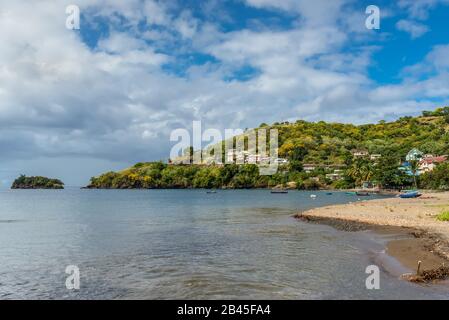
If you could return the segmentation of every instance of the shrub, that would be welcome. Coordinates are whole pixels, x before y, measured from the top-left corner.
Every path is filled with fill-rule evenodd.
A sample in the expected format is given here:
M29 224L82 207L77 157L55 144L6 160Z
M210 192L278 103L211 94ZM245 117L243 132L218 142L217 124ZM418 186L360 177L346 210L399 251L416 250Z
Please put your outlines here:
M442 221L449 221L449 211L444 211L446 212L443 212L437 216L437 220Z

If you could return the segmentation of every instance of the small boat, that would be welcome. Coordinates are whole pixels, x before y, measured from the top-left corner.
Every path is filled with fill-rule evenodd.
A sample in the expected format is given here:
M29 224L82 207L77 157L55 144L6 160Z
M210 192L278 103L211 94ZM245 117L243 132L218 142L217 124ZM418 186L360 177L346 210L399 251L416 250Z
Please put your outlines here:
M317 197L317 195L313 194L309 196L311 197L309 198L316 199Z
M347 192L344 194L349 195L355 195L358 193L354 192Z
M369 196L371 195L367 192L356 192L356 195L359 196Z
M406 198L404 199L411 198L417 198L422 196L422 194L417 191L411 191L413 192L408 192L400 194L399 197L402 198Z
M218 192L214 190L210 190L210 191L205 192L208 194L215 194Z
M327 195L333 195L333 193L332 192L328 192L328 193L325 194Z
M288 194L288 191L286 190L280 189L276 190L274 189L270 191L272 192L270 193L275 194Z

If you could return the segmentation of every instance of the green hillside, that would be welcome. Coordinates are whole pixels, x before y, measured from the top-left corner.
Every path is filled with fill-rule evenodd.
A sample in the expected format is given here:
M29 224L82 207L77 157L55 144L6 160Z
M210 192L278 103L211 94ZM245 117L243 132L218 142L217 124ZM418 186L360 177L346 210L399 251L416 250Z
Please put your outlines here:
M278 173L272 176L259 176L258 166L249 164L241 165L208 166L190 165L170 165L162 163L141 163L120 172L110 172L91 179L90 188L262 188L280 186L303 189L326 188L351 188L359 186L366 181L373 181L385 188L397 188L411 185L413 179L397 168L411 148L417 148L425 154L444 155L449 154L449 106L431 112L425 111L421 117L404 117L392 122L381 121L376 124L357 125L336 123L298 121L294 123L277 123L270 125L262 124L260 128L269 129L273 128L279 130L279 156L289 160L288 164L280 166ZM353 150L361 150L368 153L373 157L354 157ZM334 180L330 175L337 172L340 178ZM426 187L425 174L420 180Z

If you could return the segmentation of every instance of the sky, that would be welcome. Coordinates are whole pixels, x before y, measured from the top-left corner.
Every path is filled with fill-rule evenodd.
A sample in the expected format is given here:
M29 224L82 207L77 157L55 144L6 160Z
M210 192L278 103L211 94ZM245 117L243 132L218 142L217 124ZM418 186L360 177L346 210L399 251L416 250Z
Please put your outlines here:
M191 129L193 121L201 121L203 128L230 129L256 127L260 124L301 119L316 121L320 120L360 124L394 119L449 104L449 0L356 1L352 0L181 0L52 0L0 0L0 186L8 187L19 174L48 176L62 179L69 186L85 186L91 177L107 171L122 169L137 162L167 160L171 150L170 134L175 128ZM380 29L369 29L365 26L367 5L376 5L380 10ZM80 8L80 30L70 30L66 26L68 4Z

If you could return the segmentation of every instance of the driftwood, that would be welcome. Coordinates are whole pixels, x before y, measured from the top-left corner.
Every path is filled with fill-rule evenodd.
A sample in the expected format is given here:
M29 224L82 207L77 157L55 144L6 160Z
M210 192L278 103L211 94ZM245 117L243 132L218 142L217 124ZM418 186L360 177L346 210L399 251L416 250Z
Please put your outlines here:
M411 282L420 283L427 283L440 280L444 280L448 278L449 278L449 268L444 265L436 269L420 271L420 263L418 263L418 267L417 274L406 274L401 277Z

